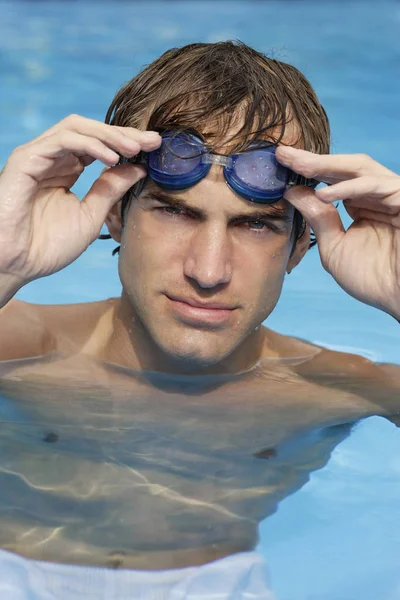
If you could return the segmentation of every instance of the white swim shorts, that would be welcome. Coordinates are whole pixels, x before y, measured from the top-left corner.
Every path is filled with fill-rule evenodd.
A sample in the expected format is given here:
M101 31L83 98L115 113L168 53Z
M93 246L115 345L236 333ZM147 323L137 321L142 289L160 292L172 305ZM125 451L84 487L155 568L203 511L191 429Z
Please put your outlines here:
M276 600L269 587L267 565L262 555L256 552L248 552L240 553L200 566L160 571L144 571L63 565L26 559L8 551L0 550L0 600L7 600L204 600Z

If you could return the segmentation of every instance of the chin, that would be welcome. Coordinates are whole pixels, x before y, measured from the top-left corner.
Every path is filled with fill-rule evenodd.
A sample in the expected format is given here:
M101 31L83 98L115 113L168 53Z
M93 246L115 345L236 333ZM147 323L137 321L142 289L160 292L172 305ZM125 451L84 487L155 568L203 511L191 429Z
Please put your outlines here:
M168 357L174 361L181 362L186 365L191 365L194 367L210 367L215 365L228 356L229 356L230 352L221 354L210 352L210 349L188 348L180 347L178 348L163 348Z
M192 331L189 336L176 337L172 340L163 340L159 339L155 340L158 346L172 361L181 362L186 366L190 365L194 367L212 367L228 357L233 351L236 345L227 345L220 343L224 340L218 339L220 333L216 332L212 335L204 335L204 332L195 332L201 335L195 335Z

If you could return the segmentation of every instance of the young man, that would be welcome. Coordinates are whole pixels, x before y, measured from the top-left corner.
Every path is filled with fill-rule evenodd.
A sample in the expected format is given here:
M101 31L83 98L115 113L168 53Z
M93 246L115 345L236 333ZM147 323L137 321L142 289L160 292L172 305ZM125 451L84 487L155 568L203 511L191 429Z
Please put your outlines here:
M104 124L74 114L12 153L0 177L0 369L0 391L10 412L5 414L1 513L0 547L26 557L65 563L157 570L200 565L238 552L251 551L257 543L257 523L275 510L279 501L305 483L311 470L321 467L358 419L382 414L395 422L400 406L400 377L397 365L377 365L359 356L329 351L307 342L279 334L261 325L277 304L286 272L298 266L310 245L310 227L316 235L322 265L350 295L400 320L400 177L365 155L329 155L329 127L326 115L307 80L294 67L267 58L243 44L195 44L167 52L121 89L112 103ZM104 221L119 247L120 298L78 305L38 306L11 299L24 284L67 267L97 238ZM107 166L81 203L70 190L85 168L97 159ZM354 224L345 232L334 203L342 199ZM316 191L318 181L331 184Z

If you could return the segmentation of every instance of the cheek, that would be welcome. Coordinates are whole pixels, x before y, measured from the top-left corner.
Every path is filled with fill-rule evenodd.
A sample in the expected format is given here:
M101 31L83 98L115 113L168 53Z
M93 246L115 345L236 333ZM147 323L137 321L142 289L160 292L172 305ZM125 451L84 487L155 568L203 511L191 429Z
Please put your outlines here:
M259 248L253 246L244 252L243 248L238 249L236 264L239 277L244 281L253 281L252 288L263 290L276 284L280 285L283 280L290 252L289 244L279 240Z
M244 299L248 302L249 309L255 321L259 320L263 320L269 315L276 305L279 299L282 289L290 249L287 244L282 247L271 250L267 252L263 252L258 256L253 253L243 264L237 279L239 289L245 295Z
M120 259L120 274L125 276L125 282L129 276L132 285L133 281L136 287L138 282L160 282L177 262L182 255L182 243L176 235L166 230L162 231L158 228L150 227L138 219L136 224L127 224L124 230L121 242Z

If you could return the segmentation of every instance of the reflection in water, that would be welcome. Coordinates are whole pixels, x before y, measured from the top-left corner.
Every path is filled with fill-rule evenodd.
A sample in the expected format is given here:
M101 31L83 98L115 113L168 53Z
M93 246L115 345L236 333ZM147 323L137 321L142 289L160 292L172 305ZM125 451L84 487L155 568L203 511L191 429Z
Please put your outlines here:
M204 563L239 552L254 549L258 541L258 523L275 511L280 500L301 487L308 479L310 472L325 465L334 447L350 433L356 412L344 409L349 403L349 393L328 389L324 399L322 387L305 380L295 372L296 360L259 365L256 370L233 377L177 378L96 364L96 385L68 381L65 374L76 367L77 357L64 359L57 356L51 361L19 361L0 381L0 547L36 559L64 563L147 569L177 568Z

